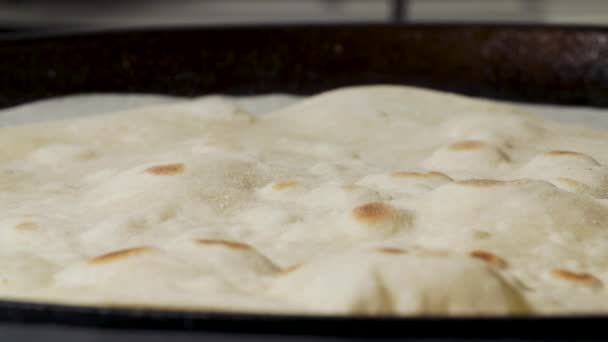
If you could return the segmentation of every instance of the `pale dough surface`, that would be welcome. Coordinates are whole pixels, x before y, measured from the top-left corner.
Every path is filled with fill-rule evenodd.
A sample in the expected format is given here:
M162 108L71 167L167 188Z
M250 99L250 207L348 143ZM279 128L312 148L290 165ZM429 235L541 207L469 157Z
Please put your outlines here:
M88 95L38 102L0 111L0 252L0 298L79 304L168 307L207 310L341 314L528 314L608 311L608 146L608 132L583 127L608 128L606 111L580 108L511 105L409 87L371 86L344 88L306 98L278 95L238 98L213 95L191 100L159 96Z

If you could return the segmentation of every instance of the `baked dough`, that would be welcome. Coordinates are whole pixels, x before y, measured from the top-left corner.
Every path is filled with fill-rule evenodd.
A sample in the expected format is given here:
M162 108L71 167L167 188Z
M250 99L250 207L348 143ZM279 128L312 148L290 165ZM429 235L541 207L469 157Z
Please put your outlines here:
M0 298L72 304L286 313L415 315L428 314L552 314L608 311L608 147L608 132L543 119L514 106L428 90L397 86L365 86L339 89L307 98L262 96L250 98L207 96L193 100L161 99L151 104L96 116L57 115L64 119L0 127Z

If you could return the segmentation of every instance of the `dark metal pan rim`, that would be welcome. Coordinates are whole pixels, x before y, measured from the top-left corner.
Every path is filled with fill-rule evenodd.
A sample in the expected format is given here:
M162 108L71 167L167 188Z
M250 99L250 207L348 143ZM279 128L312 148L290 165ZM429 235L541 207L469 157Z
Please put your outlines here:
M522 24L456 23L434 23L429 22L402 25L374 23L252 25L217 27L194 26L117 29L105 31L68 31L0 37L0 74L0 109L38 99L77 93L99 93L120 92L195 96L209 92L243 95L277 92L300 94L314 94L340 86L371 84L406 84L476 96L515 101L608 107L608 68L606 64L608 27ZM407 53L410 47L416 54Z
M383 337L406 336L457 336L462 337L507 336L532 337L536 336L561 338L570 337L588 337L601 336L608 317L604 314L554 315L455 316L430 315L426 316L314 315L289 315L254 313L167 310L159 309L51 304L4 300L0 300L0 321L24 324L56 324L100 328L126 329L181 330L234 333L236 326L239 333L263 333L326 336L366 336ZM426 329L448 329L446 330L430 330Z
M65 38L94 35L119 35L129 33L184 33L204 30L208 32L219 31L250 30L268 31L277 30L311 28L329 30L339 28L353 29L388 28L408 27L413 28L470 28L511 29L524 31L541 29L546 30L608 32L608 25L586 24L571 24L520 22L510 22L502 23L478 21L446 21L438 22L430 21L392 24L388 24L375 21L355 21L357 22L333 23L318 23L310 22L288 23L232 24L223 26L215 25L182 25L160 26L144 26L121 28L62 28L40 32L26 32L10 33L0 36L0 42L25 41L44 39Z
M549 315L519 314L473 315L438 315L434 314L428 315L367 315L358 314L350 315L322 314L288 314L244 312L230 311L209 311L193 308L175 309L176 308L164 309L161 304L157 306L119 305L57 304L53 303L21 301L17 300L6 300L0 299L0 307L31 310L46 310L50 308L64 312L81 313L95 311L99 313L113 313L118 315L127 316L131 315L136 316L142 313L152 316L174 317L185 314L206 317L228 318L237 315L244 318L254 319L261 316L272 319L290 320L311 319L318 319L342 321L347 320L393 320L414 319L423 321L430 320L467 320L471 319L480 320L492 320L496 321L517 319L522 320L570 319L574 318L587 319L608 317L606 314L593 313L569 314L560 313Z

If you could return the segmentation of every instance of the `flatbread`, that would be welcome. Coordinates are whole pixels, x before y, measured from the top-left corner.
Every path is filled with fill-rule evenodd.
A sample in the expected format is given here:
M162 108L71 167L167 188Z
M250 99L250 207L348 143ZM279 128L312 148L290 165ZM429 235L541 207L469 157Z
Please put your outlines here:
M608 201L608 132L547 120L515 106L422 89L397 86L365 86L340 89L303 99L282 95L242 98L209 95L198 99L154 98L115 109L54 110L53 120L37 123L11 122L21 110L34 117L41 104L33 104L0 113L11 125L0 129L0 298L73 304L286 313L422 315L427 314L548 314L608 311ZM98 112L106 114L81 118L79 114Z

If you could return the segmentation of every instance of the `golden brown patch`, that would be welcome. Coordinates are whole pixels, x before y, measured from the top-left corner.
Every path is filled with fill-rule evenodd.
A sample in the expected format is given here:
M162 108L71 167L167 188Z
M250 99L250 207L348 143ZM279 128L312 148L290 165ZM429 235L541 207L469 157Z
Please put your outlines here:
M38 228L38 224L34 222L30 221L26 221L21 223L20 223L15 226L15 229L21 231L32 231L37 229Z
M377 202L372 202L360 206L353 209L352 213L355 219L368 223L373 223L388 220L393 218L396 214L396 210L392 207L383 203Z
M467 180L457 181L458 184L471 186L480 187L487 187L504 185L506 182L498 180L488 179L469 179Z
M452 143L447 147L451 150L468 150L477 149L482 147L486 145L483 141L475 140L462 140L464 141L460 141Z
M301 268L302 264L295 264L290 266L289 266L281 270L280 274L287 274L292 272L300 268Z
M553 150L545 153L545 155L552 156L587 156L579 152L562 150Z
M398 255L403 254L407 254L407 251L404 250L399 248L389 247L379 247L381 248L377 248L376 251L381 253Z
M392 173L392 177L399 178L427 178L440 177L448 179L452 180L451 179L450 177L440 172L433 171L428 173L416 172L399 171Z
M508 267L508 263L502 258L490 252L482 250L475 250L470 252L470 256L474 258L482 260L487 263L493 266L503 269L507 267Z
M286 180L284 181L279 181L273 184L273 189L279 191L295 187L299 184L299 182L294 180Z
M583 273L571 271L566 269L559 269L555 269L550 272L554 277L574 283L589 286L597 287L602 286L601 280L589 273L583 272Z
M97 264L115 261L136 255L152 251L154 247L146 246L137 246L139 247L134 247L115 251L100 255L93 258L88 261L92 264Z
M182 163L175 163L177 164L172 164L158 165L150 167L145 170L145 172L155 175L162 176L166 176L175 175L183 172L185 168L184 164Z
M249 245L242 243L233 241L217 239L196 239L195 242L199 244L206 245L210 245L223 246L231 249L238 250L249 250L253 248Z

